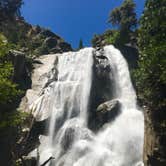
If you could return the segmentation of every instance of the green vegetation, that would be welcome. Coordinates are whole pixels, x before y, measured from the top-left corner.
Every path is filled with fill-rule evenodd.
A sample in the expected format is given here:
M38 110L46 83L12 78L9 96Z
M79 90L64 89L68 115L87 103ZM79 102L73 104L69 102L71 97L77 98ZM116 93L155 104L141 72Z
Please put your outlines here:
M1 34L0 35L0 109L1 107L0 114L0 130L1 132L6 130L7 128L12 127L18 127L19 124L21 124L22 120L24 117L24 113L18 112L20 111L15 111L14 107L14 103L17 102L18 99L23 92L22 91L18 89L17 85L12 81L13 73L13 67L12 62L10 59L10 55L9 50L11 49L11 45L8 43L6 38Z
M5 105L6 106L14 102L17 97L21 94L21 91L17 89L17 85L12 82L13 70L13 66L9 56L9 52L10 46L7 41L5 37L4 36L0 34L0 106L2 109L6 109Z
M15 149L13 149L21 134L22 134L22 130L21 130L25 121L29 115L26 113L22 111L16 110L16 107L19 100L23 93L24 92L20 89L19 89L18 85L13 82L13 78L14 70L13 64L10 51L12 49L13 45L9 44L7 40L4 36L4 35L0 34L0 142L2 142L5 140L9 140L8 145L7 144L2 146L5 148L10 147L10 151L6 155L10 154ZM4 151L3 147L1 150Z
M131 31L131 30L136 28L137 22L135 10L135 2L134 4L133 0L124 0L124 1L121 6L116 8L111 11L108 22L110 22L112 25L117 26L118 26L118 30L119 28L121 32Z
M1 0L0 3L0 21L2 21L8 19L12 19L16 17L20 17L20 8L23 2L21 1L23 0Z
M4 132L8 132L8 130L6 129L12 128L14 128L12 127L19 129L17 128L21 128L21 126L28 116L28 114L24 112L19 111L21 110L17 110L15 111L7 112L2 114L1 112L0 115L3 115L3 118L0 118L1 120L0 125L0 129L1 133L2 131Z
M113 44L114 45L121 50L125 44L129 43L134 46L137 45L140 53L138 69L133 72L132 76L134 79L138 93L139 98L142 102L150 107L154 107L157 109L163 109L166 105L165 93L166 75L166 39L166 12L165 14L166 7L166 0L147 0L145 6L144 12L139 22L140 26L137 26L137 22L135 10L135 3L131 0L125 0L120 6L116 8L111 11L109 17L109 22L116 28L113 30L106 30L103 34L99 35L94 35L92 42L93 47L102 47L109 44Z
M83 48L84 48L83 44L83 40L81 39L80 38L78 50L82 49Z
M13 81L14 71L13 60L11 56L11 49L16 48L15 42L9 42L9 39L5 37L4 32L9 32L11 27L10 27L8 23L13 21L18 15L21 3L21 1L17 0L7 1L9 0L4 0L0 1L0 140L1 144L3 141L8 140L6 144L4 142L4 145L0 145L3 148L1 149L4 153L4 157L6 157L6 161L10 159L6 156L10 156L10 155L15 144L16 144L17 138L19 139L21 128L22 125L27 116L26 113L16 110L16 107L18 102L20 98L23 93L23 91L19 89L19 86ZM5 153L6 148L10 148L10 151L9 151ZM3 27L5 29L6 27L6 31L3 31Z
M140 54L139 63L139 67L135 72L136 88L137 86L138 90L139 97L142 101L155 110L163 109L166 105L165 93L166 77L166 39L165 41L166 35L166 14L165 12L166 8L165 4L165 0L147 0L146 3L145 9L143 15L140 20L140 26L139 31L138 42Z
M117 30L106 30L103 34L99 35L94 35L92 41L92 42L93 47L100 46L98 47L110 44L119 45L120 39L120 32Z
M138 68L134 73L134 79L136 83L137 93L138 91L138 97L142 103L147 107L145 110L145 129L149 131L145 131L145 138L153 137L153 139L157 139L159 141L147 143L145 146L147 148L145 153L148 157L147 161L148 165L165 165L166 162L165 157L166 150L165 141L166 137L165 133L166 129L166 114L165 110L166 106L166 11L166 0L146 0L145 8L142 16L140 20L140 27L138 31L138 46L140 54ZM149 145L150 153L147 151ZM151 133L155 133L155 136L151 135Z
M132 1L134 0L125 0L120 7L118 7L112 10L109 16L108 22L112 24L115 28L116 29L110 29L103 33L105 34L98 35L94 35L92 42L93 47L106 45L111 44L112 44L119 48L125 44L127 43L131 43L136 42L135 40L137 33L135 30L137 26L137 22L135 8L135 3Z
M21 98L25 94L25 90L31 87L31 79L30 77L33 66L34 58L40 55L51 53L58 53L72 50L71 46L67 43L60 37L49 30L38 26L33 26L25 21L20 12L21 5L23 4L23 0L0 0L0 139L1 155L0 161L2 165L6 165L6 161L12 162L18 158L17 153L20 153L16 147L17 141L22 139L26 135L22 130L25 126L29 128L30 124L26 124L26 120L27 121L31 122L33 116L25 114L23 109L22 111L16 109L20 106L19 105ZM2 147L2 142L5 144ZM10 165L16 165L14 164L7 164Z
M109 21L115 28L107 30L101 35L94 35L92 42L93 47L102 47L109 44L112 44L121 49L126 44L137 45L140 55L137 69L132 72L132 75L137 88L138 96L142 104L144 104L154 111L158 112L165 109L166 105L165 91L166 89L166 41L166 0L146 0L145 9L143 15L139 21L140 27L137 26L137 22L135 8L135 4L133 0L124 0L121 5L110 12L108 23ZM27 54L26 61L30 68L32 67L33 56L37 56L43 54L47 54L53 51L63 51L56 43L61 43L65 48L70 46L64 46L64 41L59 37L51 32L50 30L42 28L39 26L34 27L24 21L25 20L21 17L20 8L23 2L22 0L1 0L0 3L0 129L1 139L7 138L5 134L14 129L15 135L20 135L20 127L27 117L27 114L22 111L16 110L16 104L23 92L23 91L18 88L22 87L13 82L14 69L12 59L9 51L13 48L21 51ZM162 129L161 124L165 130L166 123L164 114L160 114L160 118L165 120L160 122L159 128ZM84 47L82 40L80 38L78 50Z

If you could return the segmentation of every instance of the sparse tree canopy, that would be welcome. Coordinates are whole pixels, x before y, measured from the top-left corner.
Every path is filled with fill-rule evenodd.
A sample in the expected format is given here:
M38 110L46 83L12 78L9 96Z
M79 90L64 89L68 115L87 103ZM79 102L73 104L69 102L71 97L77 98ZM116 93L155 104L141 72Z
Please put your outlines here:
M136 27L137 23L136 15L135 10L135 2L134 4L133 0L124 0L124 1L121 6L116 8L111 11L108 22L115 26L118 26L120 30L131 30Z
M0 0L0 21L4 20L5 19L12 18L16 16L20 16L20 8L23 2L22 0Z

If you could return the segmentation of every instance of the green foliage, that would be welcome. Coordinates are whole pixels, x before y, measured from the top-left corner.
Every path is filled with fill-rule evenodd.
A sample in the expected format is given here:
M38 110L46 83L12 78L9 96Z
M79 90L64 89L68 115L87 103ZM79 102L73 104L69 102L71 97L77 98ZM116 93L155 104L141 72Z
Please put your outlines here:
M124 1L121 6L116 8L111 11L109 18L109 22L113 24L112 25L118 26L121 32L122 31L129 31L136 27L137 23L136 15L135 10L135 2L134 4L133 0L124 0Z
M107 36L105 40L107 44L109 44L118 45L120 41L120 32L119 31L115 31L111 34L113 35L108 36L110 35Z
M8 21L0 27L0 29L7 38L9 42L9 43L13 43L15 45L15 49L25 53L29 56L34 55L32 56L36 56L44 54L48 54L51 48L47 45L44 43L45 39L49 36L45 36L42 34L40 34L41 30L42 32L41 27L38 31L37 28L33 27L29 24L24 21L20 20L22 21Z
M83 40L81 38L79 42L79 47L78 48L79 50L85 47L83 45Z
M95 35L92 40L92 44L94 47L98 45L98 46L102 46L110 44L112 44L119 48L125 44L127 43L131 43L133 44L136 42L134 41L133 43L132 38L134 37L135 39L135 34L136 32L134 31L137 25L137 22L135 8L135 2L134 4L133 0L124 0L124 1L121 6L118 7L112 10L109 17L109 21L108 22L112 24L114 26L118 27L118 30L107 30L104 34L100 35Z
M157 110L158 109L163 108L166 104L165 94L166 86L165 88L166 82L166 39L165 41L166 33L166 15L165 11L166 9L166 5L165 0L147 0L145 8L144 13L140 21L140 25L138 41L140 52L139 68L134 72L135 77L136 81L136 86L138 87L139 97L146 103L151 107L155 106Z
M0 21L2 21L6 19L12 18L16 16L20 16L20 8L23 2L21 1L23 0L1 0L0 3Z
M121 6L118 7L112 10L109 17L109 23L112 23L113 26L117 26L119 30L119 35L118 33L114 34L111 40L111 42L115 40L115 42L114 42L117 47L119 47L127 43L131 42L131 38L134 34L133 29L134 31L137 25L137 21L135 9L135 2L134 4L133 0L124 0L124 1Z
M19 90L17 90L17 85L12 82L13 68L12 64L8 55L9 55L9 52L10 46L7 42L7 41L3 35L0 35L0 104L1 108L5 108L2 106L12 103L15 99L16 97L20 95L21 91Z
M2 114L1 112L0 115L0 130L2 130L6 128L14 127L18 127L20 125L26 120L29 115L28 113L16 110L17 111L6 112Z
M106 30L103 34L99 35L94 35L91 42L93 47L99 46L97 47L99 47L111 44L116 46L117 47L118 47L124 44L125 42L126 44L126 40L125 36L122 37L119 30Z
M10 20L8 21L7 19L6 23L2 24L2 27L1 25L0 29L7 38L9 42L21 47L25 47L27 43L28 37L27 38L27 33L30 28L31 27L25 24L24 26L24 22L18 22L14 20Z

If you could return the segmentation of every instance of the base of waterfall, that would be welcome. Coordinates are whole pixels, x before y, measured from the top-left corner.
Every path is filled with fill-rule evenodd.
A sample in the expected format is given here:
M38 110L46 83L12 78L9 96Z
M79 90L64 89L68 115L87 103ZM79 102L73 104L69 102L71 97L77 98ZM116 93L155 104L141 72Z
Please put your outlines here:
M40 135L40 146L29 155L34 156L38 156L38 164L43 166L44 162L46 166L143 166L142 160L143 154L144 120L144 118L141 110L139 110L136 104L136 95L130 79L130 76L127 63L120 51L112 46L107 46L100 50L96 50L92 48L85 48L77 52L71 52L55 55L51 55L43 56L43 63L35 72L42 73L39 77L35 76L34 87L38 87L35 100L30 102L29 107L38 121L49 119L46 125L47 135ZM42 86L35 86L41 84L42 79Z

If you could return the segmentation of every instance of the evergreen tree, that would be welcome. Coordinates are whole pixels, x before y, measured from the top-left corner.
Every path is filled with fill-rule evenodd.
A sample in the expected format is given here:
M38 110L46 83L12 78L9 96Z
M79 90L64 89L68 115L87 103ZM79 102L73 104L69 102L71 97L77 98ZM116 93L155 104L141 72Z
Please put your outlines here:
M79 45L78 49L80 49L84 48L83 44L83 40L81 39L80 38Z
M2 21L6 19L10 19L16 17L20 17L21 13L20 15L20 9L22 4L23 4L22 0L0 0L0 21Z
M135 8L135 2L134 4L133 0L124 0L124 1L121 6L116 8L111 11L108 22L111 23L112 23L112 25L118 26L121 31L130 31L134 28L136 27L137 23Z
M121 6L118 7L112 10L109 16L109 18L108 22L112 24L113 26L117 26L119 31L119 35L117 32L118 35L114 35L117 36L116 42L117 44L115 45L121 46L125 44L130 42L131 44L131 38L135 38L135 34L133 30L135 30L135 29L137 25L137 21L135 9L135 2L134 4L133 0L124 0L124 1Z

